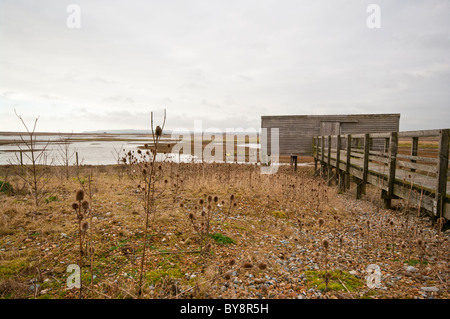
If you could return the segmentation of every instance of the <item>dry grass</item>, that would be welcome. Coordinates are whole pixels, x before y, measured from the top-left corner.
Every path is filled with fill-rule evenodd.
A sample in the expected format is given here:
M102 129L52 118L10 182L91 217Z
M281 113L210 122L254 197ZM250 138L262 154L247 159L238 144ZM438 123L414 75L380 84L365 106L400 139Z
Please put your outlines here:
M439 234L426 219L418 218L412 207L395 210L383 210L369 187L365 200L355 201L351 192L338 195L336 187L329 187L308 168L300 168L296 173L283 166L277 175L260 175L258 166L250 165L222 164L183 164L163 163L156 191L155 209L158 213L145 239L142 225L146 214L139 200L140 192L133 182L124 177L119 179L115 166L98 166L93 178L96 188L91 203L95 231L90 235L95 246L95 258L83 258L83 288L95 290L88 295L94 298L135 298L139 277L139 270L144 239L148 248L145 265L145 279L142 296L146 298L287 298L308 297L405 298L424 297L421 287L439 287L434 298L448 298L448 242L446 234ZM24 192L0 196L0 298L78 298L78 289L66 289L66 267L79 261L77 216L70 206L80 185L78 179L61 180L56 174L50 174L44 198L54 197L36 210L30 197ZM330 281L327 293L311 287L305 272L323 271L351 273L363 284L353 288L345 281L348 290L334 291L335 283ZM207 253L198 253L204 244L189 219L189 213L201 214L200 198L207 211L208 196L219 198L211 208L210 233L233 239L233 244L207 237L211 247ZM369 290L365 284L365 269L370 264L378 264L382 272L384 289ZM15 189L20 189L20 180L11 168L8 179ZM417 271L408 272L404 266L416 264ZM89 173L89 168L81 168L80 179ZM92 287L89 271L91 260L94 274ZM36 292L28 288L36 281L39 286ZM328 243L324 260L323 240ZM231 194L237 206L230 207ZM420 237L425 246L415 244ZM412 214L406 219L409 210Z

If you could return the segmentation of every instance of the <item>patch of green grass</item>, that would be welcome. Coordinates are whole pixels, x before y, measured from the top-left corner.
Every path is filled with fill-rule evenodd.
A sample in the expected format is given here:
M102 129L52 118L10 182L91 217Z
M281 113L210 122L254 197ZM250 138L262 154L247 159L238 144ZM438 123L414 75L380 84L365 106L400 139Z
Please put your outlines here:
M218 244L231 244L235 243L235 241L229 237L225 235L219 233L215 233L213 234L208 234L208 236L215 240Z
M87 180L83 178L82 177L79 181L78 178L74 177L71 179L76 182L80 182L83 186L87 181Z
M128 240L126 239L122 239L117 242L117 245L109 247L109 250L112 251L120 248L126 245L126 244Z
M23 271L30 267L30 264L26 258L18 258L16 259L7 261L3 260L0 261L0 278L9 278L15 276L19 274Z
M145 276L147 280L150 284L154 284L162 280L167 277L174 278L179 278L183 277L183 274L181 270L176 266L175 266L171 268L163 268L154 270L147 272Z
M336 271L328 271L331 275L328 285L328 290L337 291L347 291L343 285L344 284L349 291L353 292L358 288L363 286L363 281L350 274L346 272ZM325 280L325 271L305 271L308 288L315 287L319 290L324 291L326 287Z
M411 259L409 260L405 260L404 262L409 265L411 266L415 266L419 264L420 262L420 261L415 259ZM429 263L426 261L422 261L422 265L426 265Z
M57 196L50 196L44 200L46 201L44 202L48 203L56 201L58 201L58 200Z
M13 192L13 188L11 184L8 182L0 181L0 188L1 192L7 194L5 193L9 194Z

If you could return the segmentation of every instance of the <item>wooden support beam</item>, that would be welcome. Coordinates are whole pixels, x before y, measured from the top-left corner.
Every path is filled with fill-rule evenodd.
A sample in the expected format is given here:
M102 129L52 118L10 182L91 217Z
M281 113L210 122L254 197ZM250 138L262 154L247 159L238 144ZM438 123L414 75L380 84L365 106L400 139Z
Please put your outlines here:
M345 180L346 188L349 189L350 187L350 174L351 156L351 150L352 138L351 134L348 134L347 137L347 143L346 170L346 182Z
M437 217L441 217L444 216L445 203L445 199L447 187L448 162L449 158L449 135L450 130L445 129L441 130L440 129L439 138L438 160L437 171L438 169L436 185L435 203L436 211L434 212Z
M328 136L328 141L327 158L327 172L328 186L331 186L332 182L332 174L331 157L331 135Z
M363 194L366 194L366 188L368 172L369 165L369 161L370 141L370 135L365 133L364 138L364 148L363 167L362 190Z
M336 140L336 174L339 192L344 190L343 179L343 175L341 171L340 160L341 148L342 144L341 137L340 135L337 135Z
M325 137L323 136L321 136L321 176L323 176L324 171L323 167L324 169L324 143L325 145L324 141Z
M383 200L383 208L388 209L392 208L391 207L391 201L392 197L389 197L387 191L386 191L382 189L381 193L381 197Z
M411 154L411 156L417 156L418 154L418 145L419 137L412 137ZM417 170L413 168L412 167L411 172L415 172ZM416 163L416 160L411 160L412 163Z
M294 164L294 171L297 171L297 168L298 156L294 154L291 154L290 157L290 166L292 167Z
M324 162L325 144L325 137L323 136L321 136L321 161Z
M318 156L319 152L318 141L319 141L318 137L313 137L314 153L314 171L316 175L317 173L318 166L319 154Z
M392 132L391 135L390 139L389 160L389 165L388 186L388 196L392 197L394 194L395 177L396 167L396 160L398 149L398 133L396 132Z
M341 138L339 134L336 138L336 171L339 175L340 165L340 158L341 142Z
M356 193L355 195L356 199L361 199L362 197L363 185L362 180L356 179Z
M315 138L316 154L316 159L319 160L319 137L317 137Z

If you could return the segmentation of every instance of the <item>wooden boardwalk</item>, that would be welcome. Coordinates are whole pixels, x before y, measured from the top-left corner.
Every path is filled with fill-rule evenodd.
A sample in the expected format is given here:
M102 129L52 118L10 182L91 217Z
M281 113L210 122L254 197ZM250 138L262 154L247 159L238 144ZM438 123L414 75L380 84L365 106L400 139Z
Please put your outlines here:
M351 180L356 183L356 198L360 198L365 191L366 184L371 184L379 188L386 207L390 207L392 199L406 199L410 205L428 211L432 217L444 217L450 220L450 184L448 176L449 154L449 139L450 129L437 130L383 133L374 133L350 135L316 136L313 139L313 149L316 171L319 165L322 176L327 176L330 185L335 180L341 190L349 189ZM427 152L422 151L419 139L425 140L435 139L435 144L431 144L432 148L430 153L430 144ZM409 152L399 152L399 139L403 140L402 145L410 146Z

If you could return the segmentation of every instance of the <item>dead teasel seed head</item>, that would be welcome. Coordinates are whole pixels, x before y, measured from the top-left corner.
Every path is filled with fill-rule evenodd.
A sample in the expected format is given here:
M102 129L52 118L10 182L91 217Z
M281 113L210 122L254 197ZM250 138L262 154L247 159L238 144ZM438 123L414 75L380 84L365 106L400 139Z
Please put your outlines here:
M231 196L230 194L230 200L233 201L235 197L233 193Z
M90 205L88 201L84 200L82 203L82 207L85 211L89 209L90 207Z
M180 207L183 208L184 207L184 203L180 203Z
M82 190L78 190L76 194L76 200L78 201L82 201L84 198L84 191Z
M420 247L424 246L423 245L423 240L422 239L418 239L417 241L417 245Z
M267 269L267 264L266 264L262 262L258 264L258 266L260 270L264 270Z
M244 262L246 263L243 263L242 267L245 269L249 269L253 267L254 266L250 263L248 262Z
M78 203L73 203L72 206L73 209L76 210L77 210L79 206Z
M218 201L218 196L214 196L214 202L217 203Z
M323 247L327 250L329 247L329 241L326 239L325 238L322 242Z
M324 223L324 220L321 218L320 219L319 217L318 222L320 228Z
M200 205L203 205L204 201L203 199L200 199L199 202Z
M208 199L208 202L211 202L212 201L212 197L210 194L207 199Z
M231 277L230 274L226 273L224 276L225 281L226 280L230 280Z
M194 215L195 214L191 213L190 212L189 217L192 221L194 219Z
M155 130L155 135L159 137L162 136L162 128L159 126L157 126Z
M228 263L229 265L230 266L236 265L234 264L236 263L235 259L230 259Z
M81 224L81 229L83 233L87 232L87 231L89 227L89 223L86 221Z

